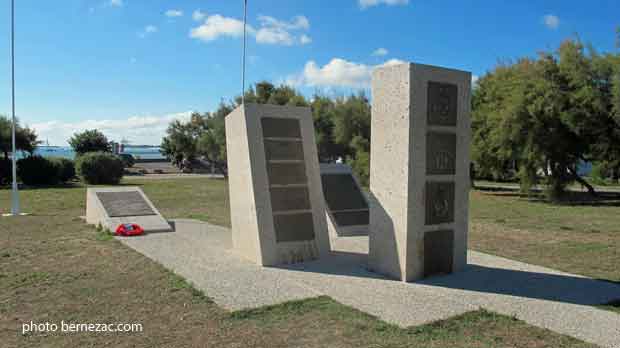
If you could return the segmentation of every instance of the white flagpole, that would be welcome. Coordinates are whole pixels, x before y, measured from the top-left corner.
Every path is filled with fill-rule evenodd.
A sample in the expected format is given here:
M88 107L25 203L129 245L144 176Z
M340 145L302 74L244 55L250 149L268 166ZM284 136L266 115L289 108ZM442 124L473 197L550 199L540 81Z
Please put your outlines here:
M245 78L246 56L246 34L247 12L247 0L244 0L244 14L243 35L243 44L242 65L242 86L241 103L244 104L245 84Z
M15 5L14 0L11 0L11 55L12 97L12 209L11 213L15 216L20 214L19 203L19 196L17 183L16 160L17 155L16 146L16 127L15 104L15 47L14 43L15 39L15 28L14 19Z

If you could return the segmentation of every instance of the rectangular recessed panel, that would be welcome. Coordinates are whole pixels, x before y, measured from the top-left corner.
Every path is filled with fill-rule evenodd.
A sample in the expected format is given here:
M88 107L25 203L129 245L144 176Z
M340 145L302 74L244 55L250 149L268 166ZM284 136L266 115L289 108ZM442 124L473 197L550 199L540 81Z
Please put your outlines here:
M286 242L305 241L314 240L315 235L314 230L312 213L306 213L279 215L273 215L276 238L276 242Z
M426 164L427 174L434 175L455 175L456 151L456 134L452 133L430 132L427 135L427 143Z
M324 196L328 207L330 211L361 209L368 209L368 205L359 187L350 173L345 173L343 174L322 174L321 177Z
M305 168L303 161L298 163L268 163L267 166L268 178L270 185L280 185L303 184L307 184L307 178Z
M456 126L457 122L458 94L458 89L456 85L452 84L429 81L427 93L427 101L428 125L446 126Z
M301 141L291 141L273 140L269 140L265 139L264 142L265 151L265 155L267 160L304 160L303 145Z
M450 223L454 221L454 210L455 186L453 182L427 182L425 189L426 214L425 223L427 225L432 225L444 223Z
M350 226L369 225L369 213L368 209L363 211L343 212L338 212L332 213L335 221L338 226Z
M446 230L442 231L434 231L426 232L424 236L424 276L426 277L434 275L447 274L452 273L454 240L454 232L451 230Z
M141 216L156 215L156 214L138 191L127 191L125 192L97 192L96 194L107 213L110 217Z
M309 194L307 187L281 187L275 188L270 188L270 193L272 209L275 212L294 210L307 210L311 209Z
M263 132L263 137L286 138L301 138L301 133L300 124L299 120L290 118L272 118L266 117L261 119L262 128Z

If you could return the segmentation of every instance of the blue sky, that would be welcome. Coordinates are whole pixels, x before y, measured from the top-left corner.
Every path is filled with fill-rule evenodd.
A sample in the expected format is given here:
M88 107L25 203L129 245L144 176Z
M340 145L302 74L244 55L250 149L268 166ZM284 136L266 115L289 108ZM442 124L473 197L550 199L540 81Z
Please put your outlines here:
M222 98L229 99L240 93L242 0L60 0L54 1L16 0L17 113L22 122L36 129L42 139L62 146L73 132L87 128L101 128L111 139L120 140L123 136L135 143L159 144L167 123L173 118L184 118L192 111L209 111L214 109ZM317 90L335 94L368 88L369 75L374 66L399 61L411 61L467 70L478 76L493 68L499 59L510 59L556 48L562 40L578 34L583 41L590 42L600 51L614 51L614 30L620 23L620 5L619 1L529 1L311 0L249 0L248 21L249 25L247 78L249 84L264 79L277 83L289 83L308 95ZM9 0L0 2L0 37L4 42L0 47L0 115L10 113Z

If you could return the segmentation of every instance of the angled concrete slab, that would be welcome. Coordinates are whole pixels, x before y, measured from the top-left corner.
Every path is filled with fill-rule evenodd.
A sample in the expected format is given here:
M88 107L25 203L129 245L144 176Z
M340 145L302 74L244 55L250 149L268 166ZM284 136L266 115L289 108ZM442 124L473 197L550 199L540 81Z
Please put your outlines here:
M118 226L122 224L133 223L140 225L147 232L161 232L172 231L172 228L149 199L139 187L108 187L104 188L87 188L86 211L86 220L88 224L99 225L114 232Z

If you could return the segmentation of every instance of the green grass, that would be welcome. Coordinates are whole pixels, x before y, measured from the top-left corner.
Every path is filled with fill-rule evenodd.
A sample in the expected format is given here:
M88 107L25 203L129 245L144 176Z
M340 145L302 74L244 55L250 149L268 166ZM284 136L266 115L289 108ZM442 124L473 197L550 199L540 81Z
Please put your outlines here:
M537 198L524 197L514 192L473 191L470 195L470 233L469 244L470 248L513 259L592 277L614 281L620 281L620 239L620 198L615 194L593 202L585 201L579 205L546 203Z
M85 214L85 187L77 185L70 187L22 190L21 195L24 210L34 214L27 217L0 219L0 320L2 347L41 346L57 347L72 346L125 346L142 347L163 346L266 347L568 347L591 347L583 342L528 325L512 318L481 310L424 326L402 329L324 297L233 313L222 310L187 281L113 239L110 234L87 225L78 217ZM140 186L167 218L192 217L223 225L230 225L227 202L227 186L225 180L191 179L170 180L125 180L123 184ZM103 323L128 322L142 323L146 330L142 333L119 335L21 335L21 322L63 321ZM562 249L581 249L585 252L608 253L605 241L593 240L582 244L577 238L572 244L560 244ZM0 193L0 212L10 208L10 191L2 189ZM474 240L482 235L474 232ZM495 236L505 236L501 231Z

